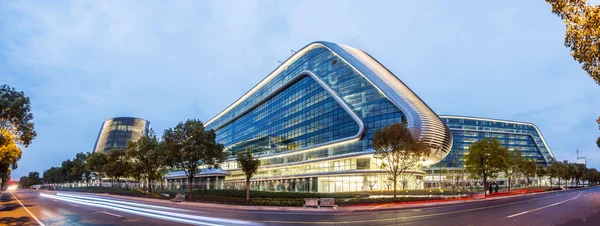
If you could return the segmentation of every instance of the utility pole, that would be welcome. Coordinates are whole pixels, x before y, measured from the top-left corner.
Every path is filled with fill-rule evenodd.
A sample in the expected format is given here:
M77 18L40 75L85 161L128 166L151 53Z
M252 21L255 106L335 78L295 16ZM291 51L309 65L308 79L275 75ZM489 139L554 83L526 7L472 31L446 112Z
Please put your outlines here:
M580 158L579 154L579 150L577 148L577 158L576 162L579 163L579 160L582 159L583 159L583 164L587 166L587 158L585 156L581 156Z

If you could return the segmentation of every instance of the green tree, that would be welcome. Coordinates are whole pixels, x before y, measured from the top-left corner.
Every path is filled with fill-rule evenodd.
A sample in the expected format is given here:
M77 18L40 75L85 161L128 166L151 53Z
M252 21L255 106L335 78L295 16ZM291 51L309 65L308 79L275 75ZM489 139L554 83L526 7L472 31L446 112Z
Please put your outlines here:
M89 153L86 154L82 152L81 153L77 153L75 158L72 160L73 166L71 169L71 173L76 181L80 181L84 180L87 184L91 178L91 171L87 169L86 165L87 163L87 159L89 155Z
M565 186L568 186L569 181L572 177L573 173L573 168L570 163L566 160L565 159L561 165L562 170L561 173L561 177L565 182Z
M584 179L587 167L583 164L575 163L573 163L574 172L573 173L573 178L575 181L577 186L579 186L581 181L582 180Z
M73 162L69 159L67 160L63 161L61 165L61 172L65 181L69 183L69 186L72 186L71 182L72 183L81 179L81 175L80 174L78 179L77 175L73 174L73 166L74 166Z
M553 178L557 178L558 180L558 184L560 187L561 183L561 179L565 173L566 170L562 162L555 161L551 163L551 164L548 168L548 174L550 178L551 185L552 187L552 180Z
M251 149L247 149L246 151L238 153L236 159L242 171L244 172L246 180L246 201L250 201L250 181L251 179L258 170L261 163L259 159L254 157Z
M586 71L595 82L600 85L600 47L600 28L600 5L588 5L586 0L546 0L546 2L552 6L552 12L560 17L566 25L565 46L570 49L571 54L575 60L582 64L582 69Z
M586 169L586 171L584 179L587 180L588 180L588 185L590 186L598 184L599 181L600 183L600 172L598 172L598 170L594 168L588 168L590 169Z
M537 171L537 165L535 160L533 159L528 159L530 160L524 159L523 159L522 163L521 161L520 171L526 179L527 180L527 184L530 185L533 179L536 175Z
M31 107L30 99L22 92L18 92L13 88L5 84L0 85L0 130L8 131L12 136L15 142L26 147L30 144L37 134L34 128L34 123L32 123L33 117L32 113L30 113ZM5 143L8 138L5 137L3 139Z
M184 171L189 180L189 197L192 197L193 185L193 181L196 175L201 172L200 166L204 166L210 168L214 167L218 168L220 164L228 157L228 153L223 151L223 145L216 142L216 135L214 130L206 130L202 122L198 120L186 120L185 122L181 122L173 128L166 129L163 135L163 139L167 148L171 162L173 166Z
M114 149L108 152L108 161L106 165L104 170L107 176L113 179L116 183L120 185L119 179L126 175L128 169L128 163L126 155L126 151L123 149Z
M64 179L62 175L62 169L59 167L51 167L51 168L43 172L43 179L45 183L49 183L54 185L57 183L63 183L64 181ZM57 188L53 186L54 190L55 189Z
M487 181L490 178L496 177L499 172L505 167L507 159L509 158L509 151L501 145L500 141L494 138L483 138L482 140L472 143L469 147L469 151L464 157L465 170L473 177L477 179L482 179L484 184L486 190L488 185Z
M27 188L31 186L30 182L29 181L27 176L22 176L19 180L19 182L18 182L22 189L23 188Z
M27 177L29 186L33 185L37 185L42 183L39 172L33 171L35 172L29 172L28 176Z
M127 155L131 160L130 164L131 164L137 169L144 174L147 182L147 191L152 193L152 182L157 178L157 173L165 164L167 160L167 153L162 142L160 142L152 130L150 130L138 140L134 142L128 142Z
M537 165L536 172L536 176L537 176L539 180L539 185L541 190L542 183L542 179L546 176L548 175L548 171L546 167L545 166L540 164L541 165Z
M92 152L87 159L86 168L90 171L96 174L100 183L100 188L102 188L102 180L105 176L106 175L105 168L108 162L108 156L106 153L102 152Z
M396 200L398 178L407 173L408 171L415 170L420 167L425 158L431 154L431 148L413 136L413 135L407 127L406 123L397 123L381 129L378 129L374 134L372 140L374 150L375 148L374 158L381 160L379 167L386 170L393 182L394 196L394 200Z
M126 176L133 179L139 184L144 178L144 173L143 169L140 164L133 164L133 160L130 159L129 161L130 161L128 168L127 166ZM129 185L125 184L128 188L129 190Z
M508 186L507 188L510 193L512 185L512 181L516 176L517 178L520 173L522 173L521 169L522 165L525 160L521 152L515 150L513 151L509 151L509 153L507 159L506 157L504 163L502 166L502 170L507 178L508 180Z
M0 85L0 177L3 181L0 185L0 189L4 188L6 183L10 177L10 172L18 167L17 162L21 158L22 152L17 144L27 147L37 135L32 122L33 116L30 112L31 107L30 100L23 92L18 92L13 88L5 84Z

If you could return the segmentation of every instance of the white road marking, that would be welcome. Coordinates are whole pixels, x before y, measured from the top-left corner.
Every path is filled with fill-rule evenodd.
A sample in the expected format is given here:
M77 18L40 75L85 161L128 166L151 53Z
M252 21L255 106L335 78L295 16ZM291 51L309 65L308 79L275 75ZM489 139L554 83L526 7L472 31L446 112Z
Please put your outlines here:
M28 210L28 208L23 205L17 197L16 199L16 197L11 191L11 194L17 201L31 216L40 226L45 226L45 224L40 221L37 217Z
M72 204L68 204L75 207L80 207L78 205Z
M518 216L529 213L539 210L554 206L559 205L566 202L576 199L581 196L581 194L584 192L580 192L577 196L566 200L549 205L526 211L515 214L505 217L506 218L510 218Z
M102 211L99 213L105 213L103 214L111 215L117 217L122 218L122 216L117 214L109 213L111 212Z

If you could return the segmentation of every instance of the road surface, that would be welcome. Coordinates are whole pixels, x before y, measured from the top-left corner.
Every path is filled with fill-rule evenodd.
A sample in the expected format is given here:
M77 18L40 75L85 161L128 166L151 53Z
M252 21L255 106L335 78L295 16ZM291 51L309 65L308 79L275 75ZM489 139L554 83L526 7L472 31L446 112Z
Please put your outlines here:
M0 225L142 225L146 226L153 225L417 225L421 226L434 225L600 225L600 187L585 189L579 189L541 194L439 206L406 209L364 208L347 207L336 210L326 209L305 211L296 209L292 211L281 209L270 210L258 209L243 209L217 205L207 206L184 205L176 203L136 200L78 193L64 193L58 192L56 196L29 190L23 190L12 193L6 192L1 193Z

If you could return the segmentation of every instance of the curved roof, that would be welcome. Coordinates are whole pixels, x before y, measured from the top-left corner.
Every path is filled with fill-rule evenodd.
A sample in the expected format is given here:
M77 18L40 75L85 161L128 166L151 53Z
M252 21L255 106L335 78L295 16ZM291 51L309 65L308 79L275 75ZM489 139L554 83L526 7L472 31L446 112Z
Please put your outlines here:
M344 61L358 72L387 98L391 102L399 109L403 112L407 119L408 126L417 137L431 146L433 150L431 155L424 165L429 165L441 161L449 152L452 146L452 136L449 129L431 108L424 103L417 95L386 68L366 53L353 47L328 42L318 41L310 44L298 51L280 65L265 78L232 104L214 117L206 122L207 126L230 111L235 108L274 78L283 70L309 51L313 49L322 47L327 49Z
M544 137L539 129L535 124L528 122L521 122L517 121L505 120L486 118L480 117L465 116L447 115L440 115L441 118L450 118L465 119L474 120L487 121L505 123L513 124L517 124L531 126L535 129L539 136L542 142L548 151L550 155L554 160L556 158L555 157L552 152Z

